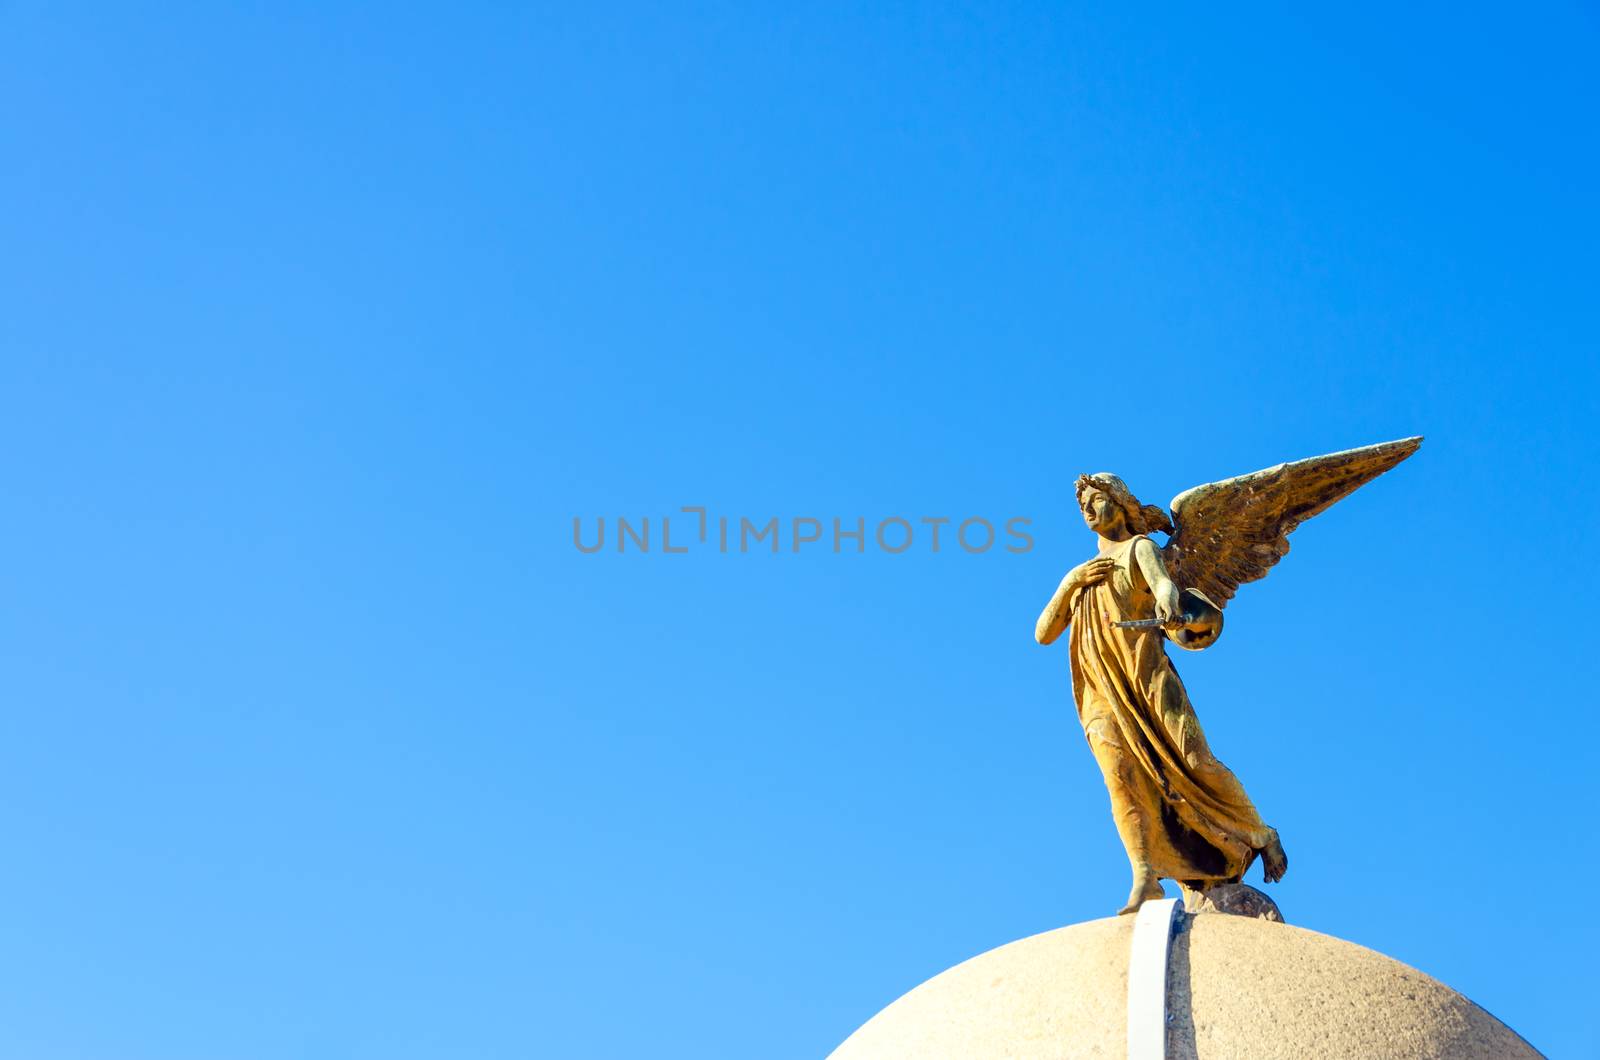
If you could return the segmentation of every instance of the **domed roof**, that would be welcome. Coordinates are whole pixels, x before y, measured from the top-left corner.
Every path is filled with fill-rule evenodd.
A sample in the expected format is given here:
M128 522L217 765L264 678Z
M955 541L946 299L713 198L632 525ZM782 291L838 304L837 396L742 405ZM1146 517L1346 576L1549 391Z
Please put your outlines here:
M1172 942L1167 967L1167 1057L1404 1058L1537 1058L1539 1054L1507 1027L1471 1001L1419 971L1353 943L1284 924L1215 912L1183 917ZM862 1026L832 1054L832 1060L1121 1057L1127 1050L1128 961L1134 918L1125 916L1082 923L1017 941L968 960L913 989Z

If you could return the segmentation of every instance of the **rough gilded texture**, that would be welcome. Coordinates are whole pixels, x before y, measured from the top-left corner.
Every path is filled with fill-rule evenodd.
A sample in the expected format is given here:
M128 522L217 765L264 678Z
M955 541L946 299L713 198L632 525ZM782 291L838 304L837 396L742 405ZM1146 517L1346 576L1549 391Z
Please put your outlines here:
M1482 1008L1430 977L1362 946L1295 927L1252 918L1209 914L1184 918L1184 927L1174 939L1168 972L1170 1057L1203 1060L1391 1058L1395 1060L1523 1060L1540 1055ZM928 980L873 1017L835 1051L834 1060L925 1060L1113 1058L1125 1056L1127 965L1133 918L1096 920L1038 935L990 951Z
M1411 455L1422 444L1419 436L1296 461L1187 490L1176 497L1171 504L1175 532L1162 554L1175 583L1202 591L1219 606L1225 606L1241 584L1262 578L1290 549L1287 536L1302 523Z
M1280 835L1266 823L1238 778L1212 753L1189 695L1165 651L1166 639L1194 651L1214 643L1221 630L1221 609L1241 583L1261 578L1288 550L1287 536L1296 526L1415 452L1422 439L1410 438L1306 459L1192 489L1174 500L1174 538L1162 549L1147 535L1172 525L1158 507L1141 504L1120 477L1105 471L1078 477L1075 492L1086 526L1098 536L1097 556L1068 571L1037 620L1034 635L1042 646L1056 642L1068 628L1073 690L1080 722L1110 796L1113 819L1128 857L1132 884L1122 914L1161 894L1161 878L1194 888L1239 881L1259 856L1264 883L1278 882L1288 870L1288 858Z
M1150 580L1135 556L1140 543L1152 550L1148 537L1136 536L1102 551L1114 563L1104 578L1080 591L1072 604L1068 640L1074 698L1085 736L1107 786L1114 819L1134 867L1136 893L1129 897L1130 908L1152 893L1150 876L1181 881L1192 886L1237 881L1274 837L1236 776L1212 752L1186 689L1165 650L1165 639L1149 631L1119 628L1117 623L1146 617L1154 604Z

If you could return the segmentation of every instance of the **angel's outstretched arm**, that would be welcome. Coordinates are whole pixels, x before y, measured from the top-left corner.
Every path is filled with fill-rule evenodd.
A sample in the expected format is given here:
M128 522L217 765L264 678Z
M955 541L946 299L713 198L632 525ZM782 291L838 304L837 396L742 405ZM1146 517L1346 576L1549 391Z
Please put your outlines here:
M1148 538L1142 538L1134 543L1134 557L1155 599L1156 617L1166 622L1178 622L1182 620L1182 609L1179 589L1169 576L1158 549Z

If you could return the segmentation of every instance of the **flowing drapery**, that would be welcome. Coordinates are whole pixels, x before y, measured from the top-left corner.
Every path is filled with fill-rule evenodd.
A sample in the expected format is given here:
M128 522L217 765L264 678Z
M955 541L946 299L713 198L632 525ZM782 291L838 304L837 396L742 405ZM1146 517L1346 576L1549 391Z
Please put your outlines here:
M1235 776L1212 755L1182 682L1165 652L1166 641L1159 631L1116 629L1115 622L1153 617L1155 601L1134 557L1137 536L1119 544L1111 555L1117 562L1111 577L1079 591L1070 602L1070 649L1075 700L1084 731L1104 775L1119 828L1132 860L1142 860L1160 877L1199 884L1239 879L1271 835Z

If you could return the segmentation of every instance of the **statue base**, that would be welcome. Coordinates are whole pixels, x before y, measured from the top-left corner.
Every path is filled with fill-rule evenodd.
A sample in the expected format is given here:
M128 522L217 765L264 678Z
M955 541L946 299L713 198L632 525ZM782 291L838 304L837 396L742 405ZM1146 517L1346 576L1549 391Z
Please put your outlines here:
M1206 913L1220 913L1261 919L1278 923L1286 922L1274 900L1261 890L1243 883L1226 883L1199 890L1182 887L1185 912L1191 915Z

